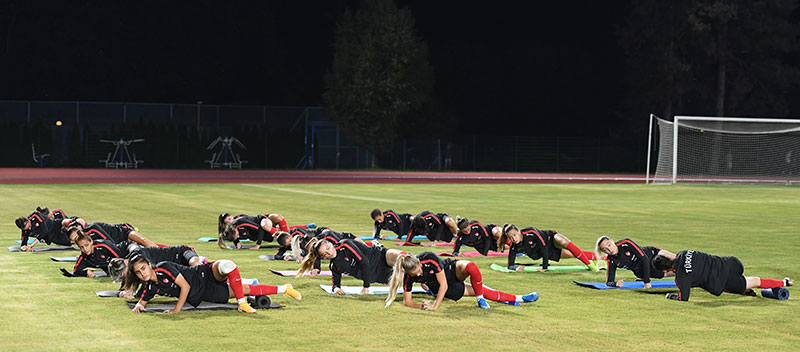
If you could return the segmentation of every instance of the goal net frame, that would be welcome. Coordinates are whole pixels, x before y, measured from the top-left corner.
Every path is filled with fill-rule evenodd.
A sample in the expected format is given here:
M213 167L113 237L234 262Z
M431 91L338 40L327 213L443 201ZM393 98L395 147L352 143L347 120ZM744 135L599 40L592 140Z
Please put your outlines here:
M680 145L680 127L698 129L703 132L700 128L680 123L689 121L704 122L721 122L770 124L792 124L797 126L796 130L792 129L789 133L800 132L800 119L753 118L747 117L720 117L675 115L673 121L662 119L654 114L650 114L647 155L647 166L645 183L656 183L657 179L665 180L663 173L659 177L659 169L663 169L665 166L671 168L671 182L659 182L675 184L679 182L698 183L761 183L800 184L800 174L793 177L768 177L748 176L732 177L720 176L690 177L679 178L678 152ZM658 151L656 155L658 159L656 168L651 178L651 154L654 148L654 125L657 119L670 124L673 131L662 131L659 124L657 147ZM749 132L713 131L718 133L729 134L772 134L781 132ZM666 156L661 148L665 146L672 149ZM658 163L671 162L671 166ZM798 135L798 144L800 144L800 135ZM800 153L796 157L800 159Z

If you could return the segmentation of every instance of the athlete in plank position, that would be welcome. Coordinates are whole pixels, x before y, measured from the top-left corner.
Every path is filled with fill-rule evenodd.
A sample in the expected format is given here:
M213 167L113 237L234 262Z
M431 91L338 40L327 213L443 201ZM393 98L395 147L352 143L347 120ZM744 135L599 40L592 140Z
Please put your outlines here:
M38 207L37 206L36 211L41 213L45 215L47 217L51 219L58 220L63 220L67 218L67 217L64 211L60 209L55 209L51 211L48 207Z
M347 239L372 247L373 243L366 243L357 236L351 233L341 232L334 231L327 227L320 227L313 230L305 230L306 234L302 236L296 236L292 238L291 247L293 255L299 263L308 253L310 249L312 239L320 240L324 239L330 241L334 246L338 246L340 241ZM317 275L321 270L321 258L317 257L313 264L312 275Z
M298 225L288 226L284 217L279 214L275 214L251 216L243 214L235 216L228 213L223 213L218 216L218 234L219 232L218 244L220 248L227 249L224 241L232 241L238 250L241 246L240 239L248 239L257 243L252 249L256 250L260 248L262 241L272 242L278 231L288 232L294 228L315 228L316 224Z
M501 302L532 302L538 300L538 293L534 292L524 295L513 295L483 286L481 273L476 264L470 261L451 259L442 259L431 252L423 252L415 256L407 254L401 254L395 262L389 286L389 297L385 300L387 308L394 301L398 288L402 283L404 290L403 296L405 306L427 310L434 310L438 308L445 297L457 301L463 296L475 296L479 307L485 309L491 308L485 299ZM413 282L420 282L436 295L435 302L425 301L421 305L412 301ZM470 280L470 284L463 283L468 276Z
M567 258L577 258L591 270L596 272L600 271L594 261L596 258L594 252L588 251L583 251L566 237L559 233L553 230L539 230L534 227L526 227L520 231L514 224L505 224L503 227L503 234L498 240L497 245L499 249L510 239L512 243L508 256L508 269L522 271L524 266L516 266L515 261L518 253L524 253L532 259L542 259L542 268L547 269L550 260L558 262L562 257Z
M376 208L371 211L370 217L374 220L374 230L373 235L374 239L385 239L386 235L381 235L381 230L388 230L395 233L399 239L408 234L411 227L411 222L412 214L406 213L397 213L391 209L383 211L377 208Z
M112 258L108 263L108 272L115 282L121 282L124 288L124 281L128 266L129 259L135 255L142 254L152 263L158 263L163 261L167 261L187 266L196 266L208 263L208 258L198 255L194 248L184 245L179 246L159 247L138 247L131 250L126 257ZM118 296L126 298L134 298L133 292L121 290ZM141 293L134 297L141 297Z
M609 236L600 236L597 241L596 246L596 253L599 258L601 253L606 254L608 258L607 279L606 286L623 286L624 280L615 281L616 268L627 269L633 271L634 275L638 278L643 280L645 288L651 288L650 278L662 278L666 275L652 267L652 259L660 253L670 257L674 258L674 254L656 247L641 247L632 240L627 238L614 242ZM666 276L672 276L670 272Z
M23 251L32 251L35 245L41 241L49 244L54 243L59 245L68 246L72 244L72 239L61 230L66 227L71 223L76 222L85 224L85 221L79 218L69 218L60 220L52 219L40 212L36 211L25 217L20 217L15 220L15 224L22 231L21 238L21 245L20 249ZM36 239L33 243L27 244L30 237L35 237Z
M141 233L137 232L133 226L128 223L112 224L100 222L82 223L76 220L72 220L69 224L67 231L70 235L70 238L74 238L73 234L75 227L93 238L108 240L118 243L129 241L137 243L142 246L147 247L154 247L159 245L145 237Z
M497 251L497 241L502 234L502 228L495 224L483 225L478 221L474 220L471 221L465 218L457 217L457 223L459 231L456 236L455 243L453 249L453 256L459 256L461 246L464 245L473 247L485 257L489 251Z
M317 258L330 259L329 267L332 273L333 294L342 294L346 293L341 289L341 277L343 273L362 280L364 285L361 294L367 294L371 283L376 282L384 284L388 283L392 266L399 255L405 252L380 246L369 247L362 243L347 239L342 240L336 245L328 238L318 239L314 238L309 241L309 252L304 259L296 276L301 277L305 271L311 270Z
M130 259L129 269L125 279L125 290L132 291L137 289L140 285L144 285L143 295L131 312L137 313L145 311L147 303L157 294L178 297L178 301L174 309L167 310L166 313L179 313L186 302L196 307L203 301L218 303L227 303L229 299L234 297L238 300L239 310L246 313L253 313L257 312L248 304L245 295L268 295L282 293L289 295L298 300L302 298L300 293L289 284L280 286L266 285L247 285L241 283L241 277L236 264L229 260L220 260L202 265L189 267L166 261L153 265L142 253L134 256Z
M412 240L416 235L425 235L431 242L421 244L424 246L433 246L439 241L447 243L452 241L453 237L458 231L455 221L446 213L439 213L435 214L426 210L415 216L411 219L412 227L406 239L406 243L413 243Z
M654 268L665 273L675 272L675 281L679 289L679 294L671 293L667 294L665 298L683 301L689 301L690 287L700 287L717 297L723 292L754 295L753 288L761 288L768 289L793 285L794 281L788 277L781 280L756 277L746 277L742 275L744 269L740 260L734 256L721 257L702 252L691 250L685 250L677 253L674 258L663 254L657 255L652 261Z
M138 248L138 245L132 242L126 241L118 243L109 240L97 239L92 239L88 234L76 229L76 237L75 242L80 249L81 254L77 259L72 274L68 275L65 271L64 275L71 276L95 277L94 272L85 270L91 267L100 269L109 274L109 264L112 259L117 258L124 258L132 251Z

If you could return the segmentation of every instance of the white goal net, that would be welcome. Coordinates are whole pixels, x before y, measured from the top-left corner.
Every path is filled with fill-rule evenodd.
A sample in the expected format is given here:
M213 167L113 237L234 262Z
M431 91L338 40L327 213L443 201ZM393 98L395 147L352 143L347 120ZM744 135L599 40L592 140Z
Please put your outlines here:
M651 115L651 130L654 126L657 131L651 131L651 139L657 139L657 164L655 172L651 179L649 167L650 149L648 147L648 183L676 183L680 182L701 183L763 183L800 184L800 120L780 119L705 117L676 116L673 122Z

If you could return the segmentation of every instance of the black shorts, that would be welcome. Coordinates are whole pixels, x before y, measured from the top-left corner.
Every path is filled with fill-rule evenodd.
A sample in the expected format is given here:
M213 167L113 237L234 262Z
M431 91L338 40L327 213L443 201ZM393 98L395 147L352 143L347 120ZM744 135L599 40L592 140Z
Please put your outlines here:
M735 257L725 257L724 265L727 272L727 277L724 289L726 292L740 294L744 294L746 290L746 280L743 275L743 266L740 260Z
M456 261L446 261L444 269L448 287L444 297L456 301L463 297L465 290L465 286L464 281L457 278L456 271ZM434 280L425 284L434 294L438 293L439 287L438 281Z
M555 243L551 243L547 249L548 255L548 260L551 261L559 262L562 254L562 249L555 246Z
M376 272L375 281L384 284L388 284L390 278L392 273L392 267L390 267L386 261L386 254L388 250L384 247L381 251L381 259Z
M190 302L187 298L187 302L196 307L203 301L215 303L227 303L229 300L229 290L227 280L220 282L216 281L213 274L213 263L208 263L208 264L200 266L199 270L203 273L198 289L202 290L199 300L195 299Z
M198 255L194 250L193 248L185 245L181 245L180 247L182 252L180 260L180 264L188 266L190 265L189 263L192 258L197 257L198 257Z

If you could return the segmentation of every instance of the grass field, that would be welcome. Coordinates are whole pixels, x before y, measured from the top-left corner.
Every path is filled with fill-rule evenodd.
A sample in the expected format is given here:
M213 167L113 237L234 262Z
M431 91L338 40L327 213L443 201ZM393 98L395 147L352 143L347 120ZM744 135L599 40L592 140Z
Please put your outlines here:
M745 266L745 275L800 279L800 267L795 256L800 250L800 188L745 186L546 185L397 185L137 184L129 185L2 185L0 239L9 246L20 237L12 219L29 214L37 205L59 208L90 221L131 222L147 237L159 243L193 245L199 253L213 259L233 259L239 266L243 276L272 284L291 283L304 294L301 303L280 295L273 298L287 307L247 316L235 311L185 312L175 315L130 313L122 299L97 298L92 291L117 289L110 279L64 278L57 270L72 264L50 262L48 253L1 253L0 258L0 319L3 325L0 350L326 350L414 349L419 350L577 350L600 349L629 350L703 349L722 350L797 350L800 345L800 293L793 287L788 301L724 294L719 298L694 288L689 302L668 301L661 295L626 290L594 290L577 287L571 280L603 281L606 274L585 272L504 274L488 269L491 263L505 263L505 258L476 258L487 286L517 294L539 291L540 301L515 307L494 303L489 311L480 310L471 296L456 302L445 300L437 311L427 312L403 307L401 298L388 309L383 309L383 296L332 297L318 288L330 278L283 278L269 273L267 268L297 269L295 262L265 262L256 256L274 251L222 251L213 243L197 243L196 237L216 235L216 215L221 212L246 213L280 212L293 224L312 222L361 235L372 234L371 208L378 207L414 213L427 209L476 219L486 223L510 223L560 231L584 250L591 250L599 234L609 234L614 238L631 237L642 245L654 245L674 252L689 249L739 257ZM618 271L618 278L633 279L632 272ZM344 278L344 285L361 285L359 280ZM579 264L576 259L565 259L560 264ZM173 298L160 298L154 301L175 302Z

